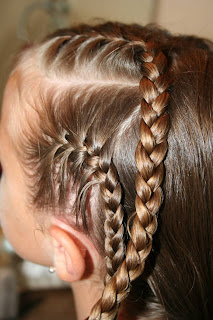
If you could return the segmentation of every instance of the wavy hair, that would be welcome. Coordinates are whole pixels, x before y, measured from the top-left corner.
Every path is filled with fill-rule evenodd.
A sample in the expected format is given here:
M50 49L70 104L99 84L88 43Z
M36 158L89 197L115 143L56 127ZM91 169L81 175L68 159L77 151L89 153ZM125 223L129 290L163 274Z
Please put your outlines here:
M131 305L132 312L146 319L164 319L171 320L212 319L213 275L212 249L213 244L212 167L213 69L212 42L194 37L175 36L152 25L145 27L115 23L94 26L83 25L54 33L42 42L24 50L18 58L17 68L21 70L19 84L22 96L36 113L36 121L31 124L29 116L25 113L29 130L19 134L18 150L28 178L31 204L39 208L47 208L56 214L63 212L64 218L68 220L75 215L77 227L84 231L93 241L97 249L106 261L105 285L102 297L92 309L89 320L116 319L120 305L128 296L127 310ZM70 197L74 190L75 201Z

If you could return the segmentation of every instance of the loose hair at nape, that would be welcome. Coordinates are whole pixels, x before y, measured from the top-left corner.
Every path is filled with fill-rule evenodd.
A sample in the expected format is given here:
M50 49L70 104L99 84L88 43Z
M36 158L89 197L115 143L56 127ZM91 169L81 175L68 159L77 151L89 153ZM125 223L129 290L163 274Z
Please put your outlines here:
M28 123L27 131L19 134L18 148L28 177L32 203L39 208L48 208L56 214L63 212L66 219L72 221L75 214L77 226L91 237L101 255L106 258L106 268L105 285L102 297L92 310L88 320L115 319L119 313L119 306L128 296L126 310L130 305L136 317L141 313L143 319L165 319L170 320L211 319L212 277L213 214L212 209L212 102L213 68L212 44L208 41L193 37L173 36L166 31L152 25L145 27L115 23L92 26L85 25L57 32L40 43L27 49L20 54L16 67L22 71L21 83L26 85L22 97L26 103L27 90L33 87L39 95L28 96L27 106L36 112L37 121L30 123L30 117L26 116ZM28 72L30 59L34 62L32 72Z

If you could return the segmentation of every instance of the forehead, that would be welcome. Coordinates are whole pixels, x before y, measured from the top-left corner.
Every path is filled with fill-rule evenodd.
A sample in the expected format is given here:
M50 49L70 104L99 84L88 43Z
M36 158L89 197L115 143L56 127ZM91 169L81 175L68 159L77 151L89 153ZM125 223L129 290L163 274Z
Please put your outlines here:
M30 107L32 98L35 94L36 88L33 87L33 76L29 79L25 77L25 73L21 67L17 67L10 75L5 88L3 97L1 113L0 126L0 131L1 137L7 135L16 145L20 136L26 129L28 123L35 119L35 110Z
M17 115L19 100L19 96L17 84L18 76L17 72L13 72L15 73L12 73L7 82L4 92L1 111L0 129L1 135L2 137L2 134L7 134L12 133L12 132L15 126L15 119L17 119Z
M0 160L3 167L3 171L7 173L7 177L12 176L16 170L17 166L17 162L18 158L16 156L15 147L14 149L15 144L12 137L18 136L16 134L17 129L15 123L17 120L17 106L19 102L19 97L16 83L17 81L17 76L14 72L9 78L5 88L2 105L0 124Z

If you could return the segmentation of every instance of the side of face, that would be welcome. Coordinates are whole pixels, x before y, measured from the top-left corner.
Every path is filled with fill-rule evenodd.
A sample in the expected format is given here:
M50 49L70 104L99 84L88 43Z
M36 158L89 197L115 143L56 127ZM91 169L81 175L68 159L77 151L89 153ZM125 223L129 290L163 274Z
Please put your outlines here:
M14 128L20 119L18 112L20 102L17 84L18 78L18 73L14 72L10 77L6 86L4 94L0 124L0 160L2 168L2 173L0 183L0 221L4 234L18 254L25 259L44 265L51 265L53 259L51 251L51 240L47 233L43 232L38 220L39 212L30 212L29 206L27 204L27 189L23 170L16 153L14 149L14 145L11 132L15 132Z
M71 226L70 223L64 222L55 218L50 212L43 212L33 208L29 201L26 176L23 169L22 164L15 147L16 141L21 141L21 134L18 128L26 124L21 116L20 108L27 107L22 105L18 88L19 75L17 70L10 77L5 89L0 122L0 160L2 167L2 173L0 183L0 223L4 233L18 255L25 259L41 265L49 266L54 265L58 276L64 281L71 283L81 280L89 280L94 281L93 276L100 278L102 286L102 281L100 269L103 270L102 260L91 239L75 228L75 225ZM35 121L32 111L27 109L27 116L31 121ZM18 135L19 139L15 139Z

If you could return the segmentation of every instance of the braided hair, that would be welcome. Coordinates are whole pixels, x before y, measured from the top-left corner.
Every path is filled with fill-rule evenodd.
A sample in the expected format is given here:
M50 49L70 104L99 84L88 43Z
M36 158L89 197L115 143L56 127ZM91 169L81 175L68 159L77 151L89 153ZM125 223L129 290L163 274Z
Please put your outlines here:
M108 23L92 27L85 25L57 32L46 39L43 43L28 49L28 54L37 58L37 86L41 93L40 100L36 101L39 117L39 126L30 124L31 132L22 142L25 151L22 158L28 168L34 168L26 173L30 175L30 186L32 203L41 208L47 207L57 211L62 208L68 218L73 209L69 196L72 189L77 192L75 204L76 222L93 240L101 255L105 257L106 267L105 285L101 299L94 306L88 319L93 320L103 319L110 320L116 319L120 304L127 298L138 277L148 291L148 298L156 296L160 306L159 319L181 319L172 317L179 312L169 310L158 286L158 262L153 260L152 249L155 253L160 250L157 245L153 247L153 236L158 227L157 217L163 201L164 163L167 153L167 141L170 124L170 97L172 88L176 82L180 81L177 75L177 69L182 68L181 74L191 71L193 67L188 62L188 69L184 70L184 63L180 62L184 54L195 57L210 54L210 43L193 37L178 38L153 26L141 27L137 25L125 25L117 23ZM88 208L88 203L95 208L95 215L91 217ZM27 53L22 53L18 63L26 59ZM23 68L23 78L27 73L27 62ZM42 90L45 82L47 90ZM92 200L91 193L96 195Z

